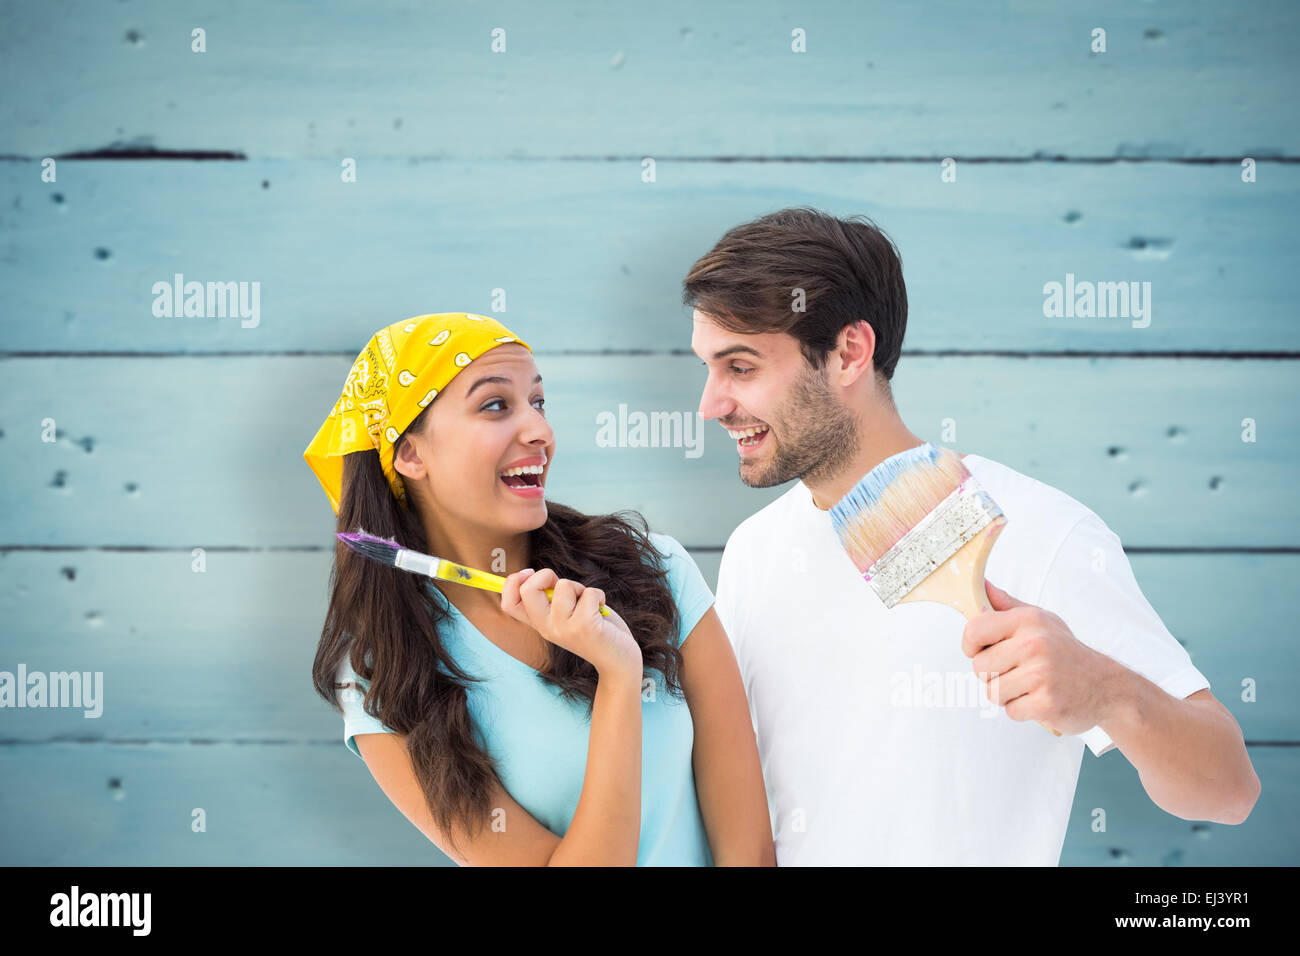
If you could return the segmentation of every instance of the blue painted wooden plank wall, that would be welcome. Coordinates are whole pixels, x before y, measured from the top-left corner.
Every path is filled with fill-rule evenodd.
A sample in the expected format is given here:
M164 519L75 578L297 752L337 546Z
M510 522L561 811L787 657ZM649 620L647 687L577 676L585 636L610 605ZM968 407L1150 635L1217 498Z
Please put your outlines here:
M1223 4L860 4L657 3L652 9L598 4L357 5L314 3L0 5L0 348L0 652L0 668L103 670L106 710L96 721L66 710L0 712L0 863L449 863L398 814L341 741L341 720L310 691L309 669L324 612L333 515L301 456L363 342L377 327L424 311L493 309L493 289L507 290L504 321L535 345L559 441L551 497L592 512L631 507L688 546L712 585L729 530L785 490L741 486L731 444L707 422L695 457L682 448L602 448L594 440L601 411L695 411L703 379L678 291L684 270L730 226L789 204L874 217L901 247L912 314L894 389L909 426L933 441L951 418L959 446L1001 461L1078 497L1120 533L1145 593L1241 724L1264 789L1252 818L1237 828L1178 820L1151 804L1123 755L1085 756L1063 864L1299 863L1300 725L1293 694L1300 672L1289 593L1297 572L1298 332L1291 301L1300 142L1293 99L1300 8L1285 2L1255 4L1249 17ZM1077 280L1151 282L1151 320L1044 318L1043 284ZM257 319L156 317L153 285L185 280L258 283ZM208 810L208 833L191 832L190 811ZM1108 833L1088 827L1096 806L1107 808ZM1107 29L1107 53L1089 51L1096 26ZM191 52L193 28L206 30L207 52ZM806 31L807 53L791 52L793 29ZM206 551L206 573L191 572L193 548ZM506 30L506 52L491 52L493 29ZM940 180L947 157L956 158L957 182Z

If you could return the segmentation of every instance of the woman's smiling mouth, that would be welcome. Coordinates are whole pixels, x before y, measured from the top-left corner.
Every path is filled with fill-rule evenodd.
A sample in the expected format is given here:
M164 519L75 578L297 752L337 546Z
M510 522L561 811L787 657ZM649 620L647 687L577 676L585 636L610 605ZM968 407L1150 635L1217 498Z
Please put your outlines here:
M544 496L543 477L546 462L544 458L522 459L498 473L498 479L512 494L526 498L540 498Z

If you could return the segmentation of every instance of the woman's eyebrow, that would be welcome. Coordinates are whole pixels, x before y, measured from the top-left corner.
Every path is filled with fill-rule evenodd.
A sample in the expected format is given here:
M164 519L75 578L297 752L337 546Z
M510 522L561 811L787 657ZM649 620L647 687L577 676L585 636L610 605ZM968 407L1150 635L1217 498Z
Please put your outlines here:
M481 385L492 383L509 385L513 383L510 378L502 376L488 376L481 378L472 385L466 394L467 399L471 396L476 389ZM542 377L539 373L532 383L537 384L542 382Z

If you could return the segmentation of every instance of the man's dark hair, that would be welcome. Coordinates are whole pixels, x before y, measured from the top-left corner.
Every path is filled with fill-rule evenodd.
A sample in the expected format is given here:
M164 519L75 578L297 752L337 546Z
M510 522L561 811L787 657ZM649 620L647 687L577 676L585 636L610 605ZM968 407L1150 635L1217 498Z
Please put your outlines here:
M842 329L862 319L868 322L877 337L873 361L878 381L886 397L901 351L907 319L907 301L900 257L891 240L865 215L839 219L808 206L780 210L728 230L709 252L694 263L683 283L683 303L704 313L724 329L745 334L783 332L798 339L803 356L814 369L821 370ZM796 290L803 290L803 311L796 311Z

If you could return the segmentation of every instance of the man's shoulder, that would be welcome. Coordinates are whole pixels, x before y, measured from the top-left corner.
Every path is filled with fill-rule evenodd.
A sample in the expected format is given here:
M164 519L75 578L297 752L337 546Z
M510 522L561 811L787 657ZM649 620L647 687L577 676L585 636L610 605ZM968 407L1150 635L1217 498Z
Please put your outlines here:
M1063 490L996 460L971 453L963 461L978 483L1006 513L1009 521L1018 517L1031 522L1042 531L1059 530L1062 534L1083 518L1095 513L1089 507Z
M988 577L1023 600L1033 602L1039 594L1054 560L1076 529L1084 527L1105 529L1105 525L1092 509L1063 490L999 462L976 455L968 455L965 464L977 481L1004 513L1008 522L989 556ZM1090 518L1094 520L1086 526L1081 523Z

